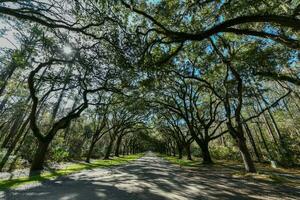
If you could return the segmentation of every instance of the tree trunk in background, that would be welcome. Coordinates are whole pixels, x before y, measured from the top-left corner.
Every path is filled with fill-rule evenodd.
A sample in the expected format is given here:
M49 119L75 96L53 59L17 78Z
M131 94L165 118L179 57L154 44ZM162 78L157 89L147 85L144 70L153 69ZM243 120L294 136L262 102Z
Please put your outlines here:
M8 96L7 94L1 102L0 105L0 114L1 114L8 100Z
M91 144L89 148L89 150L86 158L86 162L89 163L90 163L90 159L93 152L94 147L96 143L96 142L92 140Z
M172 154L175 158L176 154L176 149L173 144L172 146L171 144Z
M1 131L5 126L7 123L8 122L3 122L0 126L0 133Z
M19 156L18 157L18 153L21 148L22 147L27 135L30 131L31 130L28 126L27 129L21 140L18 145L18 146L13 153L15 155L16 155L14 159L9 168L9 171L12 171L14 166L15 166L15 164Z
M21 139L24 132L29 122L29 116L22 125L18 131L16 136L15 136L13 140L9 146L7 151L5 155L2 159L0 165L0 171L2 171L5 165L9 158L9 157L15 148L20 139Z
M248 147L247 147L245 138L241 137L238 137L237 139L237 143L243 159L246 172L255 173L256 173L256 170L254 164L252 160L251 155L249 152Z
M69 132L70 132L71 126L71 122L67 127L64 132L64 140L67 141ZM78 95L77 97L76 95L74 102L72 106L72 110L74 110L76 107L78 103L79 99ZM81 91L80 89L79 91Z
M126 148L125 150L126 146L124 143L122 150L122 155L125 156L126 150L125 152Z
M270 124L268 120L265 115L265 114L264 112L263 117L265 122L267 126L267 129L269 133L272 137L274 142L276 145L278 150L279 150L278 146L278 142L276 136L274 134Z
M123 136L121 133L120 135L117 139L116 143L115 156L118 157L119 157L119 153L122 140Z
M281 132L278 127L276 122L271 111L270 110L269 108L267 111L270 117L273 124L273 126L278 137L281 145L282 145L282 136ZM259 93L260 96L263 102L268 106L269 104L266 100L262 93Z
M256 173L256 169L250 153L246 143L246 139L244 136L242 124L237 124L238 128L234 128L228 121L227 125L229 132L231 135L236 141L238 147L240 151L243 161L246 172L255 173Z
M289 150L286 144L285 143L284 139L279 128L275 119L270 109L267 110L271 120L272 124L277 135L279 139L280 148L279 149L281 154L285 157L289 156L288 151L289 153ZM261 93L260 94L260 95L263 101L266 105L270 105L269 104Z
M178 153L178 158L181 159L182 159L183 155L183 148L181 144L180 145L178 141L177 145Z
M227 144L225 139L224 136L219 137L221 138L221 142L224 147L227 147Z
M295 118L289 107L289 106L285 99L282 100L284 106L286 110L289 114L292 120L293 119Z
M7 73L3 74L1 74L0 79L1 77L2 84L0 86L0 95L1 97L7 85L8 81L13 74L17 67L18 66L12 63L6 68L8 69Z
M206 164L212 164L213 162L210 155L208 144L208 142L206 143L201 144L200 149L201 147L203 162L201 163Z
M249 139L254 151L256 158L258 162L262 162L261 161L260 152L259 154L258 149L257 147L254 139L247 123L244 123L244 126Z
M2 144L1 143L1 148L7 148L8 146L9 141L15 136L16 130L18 130L21 125L24 118L23 112L21 115L20 113L16 119L15 117L15 119L12 126L11 127L9 132L5 138Z
M273 160L273 157L266 142L264 135L262 131L261 127L257 121L256 124L259 132L262 139L262 141L266 150L268 154L270 159Z
M281 147L285 147L283 140L283 138L280 130L279 129L279 128L273 116L273 115L269 109L268 108L268 112L271 120L273 124L273 126L276 132L280 142L280 144L283 146Z
M129 155L130 149L129 150L130 146L130 140L126 145L126 155Z
M65 89L67 85L66 81L63 86L62 91L61 91L58 99L53 109L50 121L50 125L51 124L54 122L58 112L59 108L61 104L61 102L63 99L65 93Z
M270 116L273 126L277 134L279 139L280 147L281 147L280 150L281 153L284 158L290 157L289 151L290 152L289 148L284 140L284 139L281 132L273 115L271 111L269 109L268 112Z
M104 158L105 159L109 159L110 157L110 156L112 149L114 141L114 137L113 139L111 136L109 144L106 150L106 152Z
M131 145L131 154L134 154L135 153L136 141L134 140Z
M39 141L38 147L35 154L31 167L30 171L32 172L35 171L39 171L43 169L43 167L47 152L50 142L48 141L45 142Z
M278 143L276 138L274 134L270 124L266 116L265 111L262 115L265 122L267 126L267 129L269 133L272 137L275 143L278 150L280 151L280 149L278 147ZM259 111L262 111L263 109L263 108L258 97L256 93L255 92L255 96L259 107ZM255 107L252 108L256 111Z
M187 153L187 158L188 160L192 160L191 149L190 150L191 144L190 145L189 143L185 145L186 155Z

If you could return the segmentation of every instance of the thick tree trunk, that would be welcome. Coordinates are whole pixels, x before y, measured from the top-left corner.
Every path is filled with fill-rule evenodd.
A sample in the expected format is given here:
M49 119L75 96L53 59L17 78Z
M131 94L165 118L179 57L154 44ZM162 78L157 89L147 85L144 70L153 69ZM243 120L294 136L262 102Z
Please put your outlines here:
M169 147L167 145L165 149L165 154L168 155L169 155Z
M202 163L205 164L212 164L213 162L211 158L209 150L208 143L204 143L199 147L201 148L203 161Z
M89 163L90 163L90 159L92 155L93 150L96 143L95 141L92 141L90 146L89 149L86 159L86 162Z
M134 140L131 146L131 154L134 154L135 152L136 142Z
M256 169L254 165L253 161L251 157L251 155L246 144L246 140L243 136L239 136L236 138L237 144L238 146L243 159L244 165L246 172L255 173L256 173Z
M181 159L182 159L183 155L183 148L181 144L177 144L178 154L178 158Z
M119 157L120 147L122 141L123 135L120 135L117 139L115 152L115 156L118 157Z
M172 154L175 158L176 154L176 149L173 145L172 147Z
M129 155L130 150L129 147L130 149L130 144L129 142L126 146L126 155Z
M111 152L112 150L114 139L112 138L111 137L110 142L106 150L106 152L104 158L105 159L109 159L110 157Z
M192 160L191 150L190 147L191 145L190 144L186 144L185 147L186 152L187 156L188 161L189 160Z
M236 141L238 147L240 151L243 161L246 173L247 172L256 173L256 169L250 153L248 148L246 144L246 139L244 136L242 124L238 124L237 126L239 127L235 128L231 125L233 124L227 123L227 125L229 132L231 135Z
M32 172L34 171L38 171L43 169L43 167L47 152L50 142L45 142L39 141L39 144L34 157L33 162L32 162L30 171Z

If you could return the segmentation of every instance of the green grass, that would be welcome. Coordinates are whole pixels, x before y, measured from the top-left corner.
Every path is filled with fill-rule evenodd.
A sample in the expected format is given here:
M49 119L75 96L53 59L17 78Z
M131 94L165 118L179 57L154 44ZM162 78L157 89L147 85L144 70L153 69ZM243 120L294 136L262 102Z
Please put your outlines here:
M116 157L110 160L96 160L90 163L80 163L72 164L63 169L54 170L50 172L46 172L28 177L20 177L15 179L5 180L0 180L0 190L16 188L17 187L25 184L39 182L47 180L52 180L58 178L58 177L67 175L85 170L97 168L102 168L121 165L137 159L143 156L143 154L136 154L134 155L130 155L122 157Z
M247 180L258 181L270 183L281 184L287 184L289 185L294 183L290 180L286 178L276 174L270 173L259 172L255 173L249 173L239 172L237 173L233 173L232 176L234 178L246 179Z
M199 169L203 169L208 167L212 170L215 170L223 174L222 169L227 169L227 175L230 177L241 179L256 181L271 183L278 184L282 184L290 186L299 186L299 183L297 183L297 178L296 180L288 179L282 175L288 174L292 174L300 176L299 170L295 169L288 169L278 168L276 169L272 168L268 165L256 163L256 167L258 171L257 173L245 173L242 163L235 161L229 161L223 160L215 161L214 164L209 166L201 164L201 160L198 158L192 161L184 159L178 159L177 157L164 155L160 154L158 156L163 158L173 164L178 165L182 167L199 170Z

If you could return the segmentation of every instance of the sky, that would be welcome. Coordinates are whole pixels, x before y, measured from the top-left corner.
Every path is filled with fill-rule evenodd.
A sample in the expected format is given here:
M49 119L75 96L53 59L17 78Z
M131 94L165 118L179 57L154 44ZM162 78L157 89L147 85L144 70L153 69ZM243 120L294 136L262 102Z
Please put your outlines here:
M0 34L0 48L8 48L15 49L18 45L15 39L14 33L16 32L12 29L9 29L11 30L5 32L4 35ZM1 23L0 24L0 30L6 29L4 28L10 25L5 22L6 21L0 19Z

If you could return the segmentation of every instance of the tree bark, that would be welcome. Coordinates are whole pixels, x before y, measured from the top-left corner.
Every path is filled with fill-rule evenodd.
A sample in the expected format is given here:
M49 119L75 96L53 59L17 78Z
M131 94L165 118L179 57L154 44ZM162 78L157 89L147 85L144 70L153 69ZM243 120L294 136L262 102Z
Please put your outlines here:
M110 156L112 149L114 141L114 138L112 138L111 137L110 142L106 150L106 152L104 158L105 159L109 159L110 157Z
M185 147L186 152L187 156L188 161L189 160L192 160L191 150L190 147L191 145L190 144L186 144Z
M95 145L97 143L94 141L92 141L90 146L89 149L86 159L86 162L89 163L90 163L90 159Z
M254 139L251 132L249 127L247 123L245 121L244 125L246 132L249 138L250 142L252 146L256 157L258 162L261 162L261 158L257 147Z
M231 135L235 140L240 151L243 161L245 169L246 172L255 173L256 173L256 169L250 153L248 148L246 144L246 139L244 136L242 124L237 124L237 126L239 127L235 128L228 121L227 125L229 132Z
M256 123L257 127L259 132L262 139L263 144L267 152L270 159L273 160L273 157L266 142L264 135L262 131L261 127L257 121Z
M46 141L46 142L39 141L38 147L35 154L33 161L31 165L31 169L30 170L31 172L35 171L39 171L43 169L43 167L47 152L50 142Z
M209 150L208 143L203 143L202 145L201 143L200 149L201 147L203 162L201 163L206 164L213 164L213 162L211 158L211 156Z
M238 146L243 159L244 165L246 172L255 173L256 173L256 169L254 165L253 161L251 157L251 155L246 144L246 140L243 136L239 136L236 138L237 144Z
M122 133L117 139L115 152L115 156L118 157L119 157L120 148L123 136Z
M182 159L183 155L183 148L181 144L177 143L178 154L178 158L181 159Z

